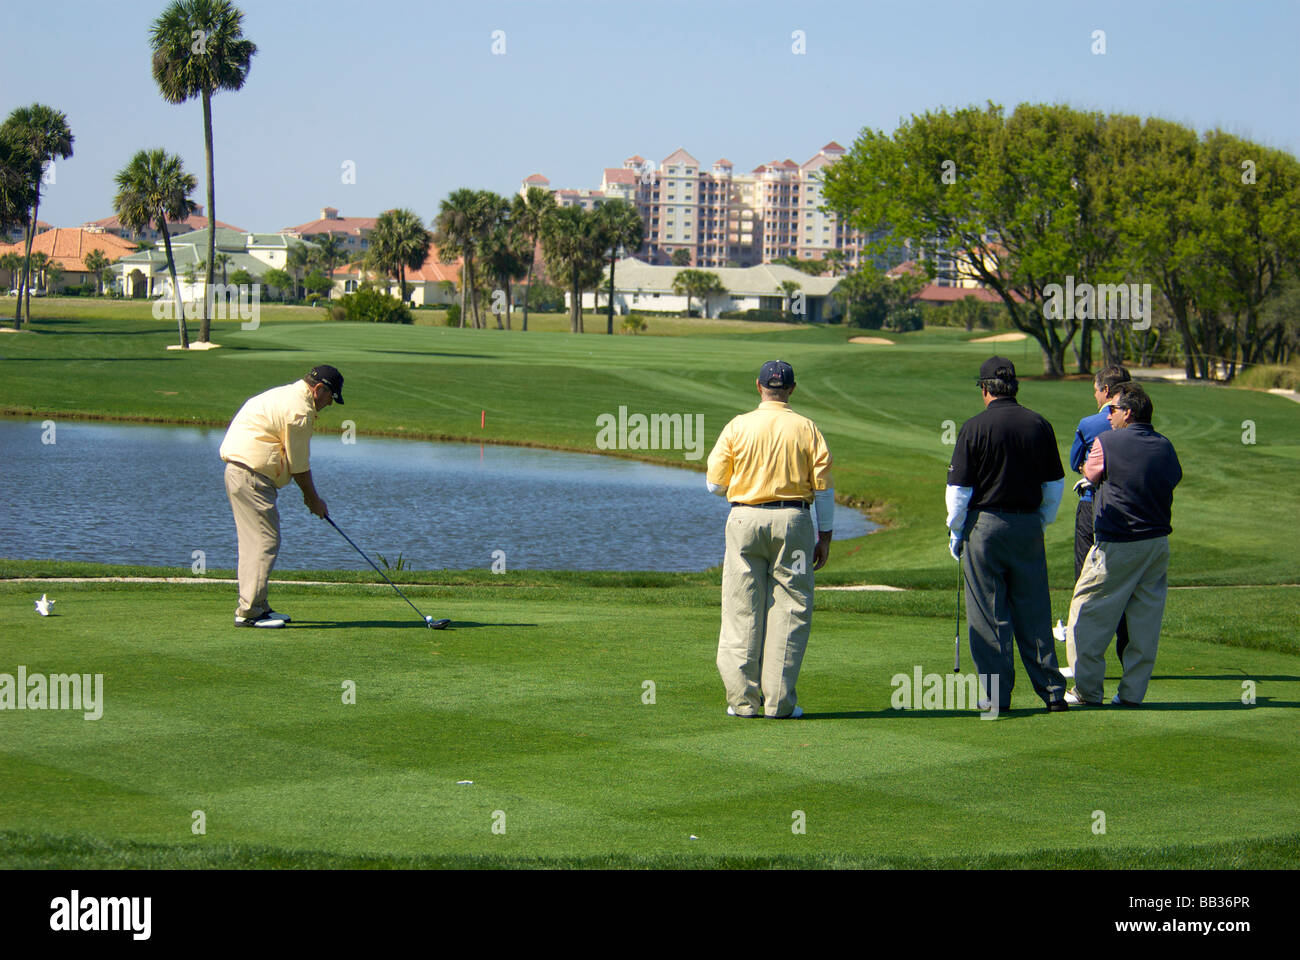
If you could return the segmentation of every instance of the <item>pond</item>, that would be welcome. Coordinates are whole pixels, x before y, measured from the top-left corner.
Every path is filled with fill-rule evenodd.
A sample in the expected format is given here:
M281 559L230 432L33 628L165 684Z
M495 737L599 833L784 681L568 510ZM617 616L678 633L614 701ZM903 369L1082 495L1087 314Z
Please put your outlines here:
M359 437L349 445L339 435L317 434L312 443L312 475L333 519L366 553L422 570L487 568L597 570L699 571L723 562L726 503L705 490L703 473L601 456L502 446ZM55 422L52 437L40 421L0 420L0 555L16 559L74 560L191 568L199 550L208 569L236 566L236 537L218 453L225 429ZM283 539L278 569L369 569L366 563L328 524L307 512L297 485L289 484L279 495ZM836 511L836 540L860 536L876 528L860 513L839 505Z

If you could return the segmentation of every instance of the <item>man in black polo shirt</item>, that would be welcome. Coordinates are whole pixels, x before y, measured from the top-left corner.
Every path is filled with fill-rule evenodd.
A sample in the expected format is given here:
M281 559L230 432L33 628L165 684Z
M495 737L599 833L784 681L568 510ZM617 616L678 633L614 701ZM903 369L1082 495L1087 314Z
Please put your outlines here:
M1166 596L1173 490L1182 478L1181 465L1171 442L1151 427L1152 402L1141 386L1125 382L1111 403L1110 430L1098 435L1089 452L1083 473L1097 488L1094 505L1094 542L1075 587L1068 625L1076 647L1075 688L1066 696L1069 703L1099 705L1104 701L1105 651L1121 617L1127 617L1129 642L1122 655L1123 675L1113 702L1135 707L1143 701L1153 669Z
M978 380L986 410L965 422L959 432L948 473L946 497L951 554L963 563L969 641L972 658L990 699L996 694L999 712L1009 708L1015 676L1012 646L1013 635L1031 684L1050 711L1066 710L1064 680L1056 663L1042 528L1055 520L1064 486L1064 475L1053 429L1044 418L1017 403L1018 383L1012 361L995 355L982 365Z

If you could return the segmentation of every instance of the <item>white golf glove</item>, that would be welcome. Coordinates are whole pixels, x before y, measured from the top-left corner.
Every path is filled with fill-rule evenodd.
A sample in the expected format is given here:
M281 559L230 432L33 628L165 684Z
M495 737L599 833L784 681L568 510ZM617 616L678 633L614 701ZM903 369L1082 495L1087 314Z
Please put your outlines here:
M954 559L960 561L964 542L960 535L953 533L950 536L949 550Z

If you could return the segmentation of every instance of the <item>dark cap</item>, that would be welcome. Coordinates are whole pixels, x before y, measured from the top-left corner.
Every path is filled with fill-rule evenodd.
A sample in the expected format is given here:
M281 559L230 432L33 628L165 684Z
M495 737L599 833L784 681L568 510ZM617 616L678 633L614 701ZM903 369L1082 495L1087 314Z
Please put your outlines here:
M999 356L992 356L981 365L979 376L979 380L1001 380L1008 383L1013 383L1017 380L1013 362L1007 358Z
M775 360L764 363L760 371L758 379L761 386L771 389L786 389L795 385L794 372L792 366L784 361Z
M310 383L327 385L330 389L334 403L344 406L344 401L342 395L343 377L336 367L328 365L318 365L313 367L305 379Z

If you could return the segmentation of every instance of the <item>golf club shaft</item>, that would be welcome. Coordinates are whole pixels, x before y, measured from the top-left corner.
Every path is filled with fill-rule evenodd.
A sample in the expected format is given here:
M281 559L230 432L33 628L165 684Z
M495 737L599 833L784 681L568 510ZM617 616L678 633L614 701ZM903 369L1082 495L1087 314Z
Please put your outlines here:
M421 618L425 621L425 617L403 593L352 539L327 515L325 518L344 538L383 578Z
M954 647L954 673L960 673L960 636L961 606L961 597L964 587L964 570L959 559L959 577L956 608Z

